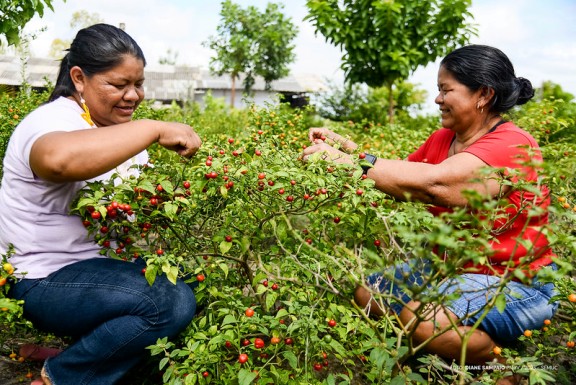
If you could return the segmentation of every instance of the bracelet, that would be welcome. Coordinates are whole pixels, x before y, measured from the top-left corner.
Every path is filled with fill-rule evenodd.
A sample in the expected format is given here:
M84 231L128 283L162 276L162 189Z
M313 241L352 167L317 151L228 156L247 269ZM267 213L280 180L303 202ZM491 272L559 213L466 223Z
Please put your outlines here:
M377 159L377 157L371 154L366 153L363 162L367 162L371 165L361 164L361 167L363 171L363 175L366 175L369 169L371 169L374 165Z

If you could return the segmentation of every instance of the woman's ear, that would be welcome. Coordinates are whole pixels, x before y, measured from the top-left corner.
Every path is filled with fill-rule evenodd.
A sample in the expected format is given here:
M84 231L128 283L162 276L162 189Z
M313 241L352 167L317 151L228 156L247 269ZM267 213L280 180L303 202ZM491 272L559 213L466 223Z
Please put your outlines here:
M480 98L480 102L481 106L480 107L488 106L489 104L492 100L495 94L494 88L486 86L482 86L481 89Z
M83 93L86 78L81 68L77 66L73 66L70 70L70 77L74 85L77 92L81 94Z

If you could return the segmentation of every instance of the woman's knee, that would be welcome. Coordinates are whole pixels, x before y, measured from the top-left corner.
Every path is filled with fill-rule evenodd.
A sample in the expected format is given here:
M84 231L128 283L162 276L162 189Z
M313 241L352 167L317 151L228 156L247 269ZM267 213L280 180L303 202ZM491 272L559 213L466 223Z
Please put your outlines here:
M196 312L196 299L193 291L187 284L180 280L178 280L176 284L172 286L170 295L163 298L164 306L169 315L170 322L176 330L177 329L182 330L191 322Z
M382 316L386 313L383 309L383 304L375 300L372 292L364 287L359 285L354 292L354 300L358 306L366 310L370 315L378 316Z
M368 305L372 298L371 294L367 289L362 286L358 286L355 290L354 295L354 299L356 303L359 307L364 308Z

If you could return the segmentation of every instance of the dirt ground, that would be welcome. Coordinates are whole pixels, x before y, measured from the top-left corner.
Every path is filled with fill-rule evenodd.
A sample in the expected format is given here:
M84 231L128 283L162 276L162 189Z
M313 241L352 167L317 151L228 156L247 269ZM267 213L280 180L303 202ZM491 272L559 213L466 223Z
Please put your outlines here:
M3 347L0 357L0 385L15 385L30 384L31 381L40 377L40 371L44 361L25 360L21 361L18 356L12 359L8 355L4 355L5 347ZM157 385L163 382L159 379L155 381L149 378L150 370L150 366L143 371L142 365L156 365L156 362L146 362L132 370L118 385L137 385L152 384ZM53 339L46 343L42 343L43 347L64 348L66 344L62 341L57 339ZM37 342L32 340L11 341L11 346L13 346L13 351L18 355L18 346L24 343L32 343Z

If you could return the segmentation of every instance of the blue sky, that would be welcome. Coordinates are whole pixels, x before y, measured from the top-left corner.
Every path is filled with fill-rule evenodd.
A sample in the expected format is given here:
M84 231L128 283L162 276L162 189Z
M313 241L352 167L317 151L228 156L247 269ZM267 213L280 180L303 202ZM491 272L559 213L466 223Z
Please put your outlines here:
M170 49L178 52L178 63L201 66L207 69L212 52L201 44L216 32L222 2L215 0L66 0L53 0L54 12L48 10L42 19L37 17L27 26L26 31L36 31L42 27L47 27L31 45L33 56L46 56L53 38L72 39L75 33L69 26L72 14L79 9L98 14L105 22L116 25L122 22L126 24L126 29L141 45L151 67ZM544 81L550 80L561 85L564 90L576 95L576 0L473 0L471 11L480 34L470 42L496 46L504 51L513 62L517 75L527 78L537 87ZM297 60L291 67L292 73L307 74L317 74L323 78L341 82L344 74L339 70L341 53L337 48L325 42L323 36L315 36L313 27L302 19L307 15L306 0L276 0L284 5L284 13L292 19L299 29L299 34L295 42ZM429 92L428 111L436 110L433 101L436 90L437 63L432 63L426 67L418 70L409 80ZM269 0L234 0L242 6L253 5L263 9Z

